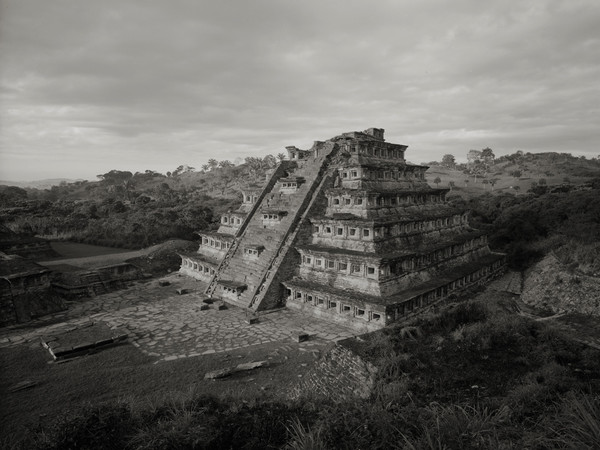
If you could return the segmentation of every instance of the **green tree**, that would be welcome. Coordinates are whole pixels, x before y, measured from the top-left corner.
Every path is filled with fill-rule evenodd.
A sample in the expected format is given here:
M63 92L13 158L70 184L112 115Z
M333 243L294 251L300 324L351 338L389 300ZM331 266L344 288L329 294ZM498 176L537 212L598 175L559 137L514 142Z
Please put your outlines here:
M228 160L223 160L218 163L218 167L221 168L227 168L235 166Z
M208 165L209 165L211 171L217 168L219 163L218 162L216 159L212 158L211 157L208 161Z
M124 192L124 196L129 199L130 191L133 185L133 174L129 171L112 170L104 174L96 175L100 180L106 184L115 188L114 191L117 192L121 191Z
M180 165L172 172L172 176L175 177L179 175L185 173L192 172L196 169L195 168L187 165Z
M19 201L28 199L28 195L26 190L15 186L4 186L0 188L0 205L7 206Z
M257 157L246 157L245 159L245 163L251 176L257 176L258 174L262 169L263 168L262 163L262 159Z
M441 183L441 179L440 177L436 177L433 182L436 184L436 187L440 185L438 184Z
M442 165L445 167L450 168L454 168L456 164L455 159L455 157L451 154L445 154L442 159Z
M269 169L277 167L278 163L278 159L274 156L269 154L264 157L263 162L263 167Z
M482 148L481 157L482 161L487 165L490 165L494 160L495 156L491 148L487 147L483 149Z

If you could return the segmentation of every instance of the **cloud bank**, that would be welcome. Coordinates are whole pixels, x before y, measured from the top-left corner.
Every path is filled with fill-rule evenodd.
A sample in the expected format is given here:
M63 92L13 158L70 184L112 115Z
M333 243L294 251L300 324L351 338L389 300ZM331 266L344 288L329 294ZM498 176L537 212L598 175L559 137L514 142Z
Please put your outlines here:
M409 145L408 158L416 162L438 159L446 152L461 157L471 148L492 147L497 153L555 151L597 156L598 124L600 120L600 31L600 3L593 1L478 2L473 0L380 1L375 3L353 0L291 2L287 0L141 2L129 0L86 2L75 0L3 0L0 5L0 178L13 180L58 177L91 177L112 169L169 171L183 163L198 167L210 158L227 159L281 152L285 145L309 146L314 139L323 140L345 131L384 127L388 141Z

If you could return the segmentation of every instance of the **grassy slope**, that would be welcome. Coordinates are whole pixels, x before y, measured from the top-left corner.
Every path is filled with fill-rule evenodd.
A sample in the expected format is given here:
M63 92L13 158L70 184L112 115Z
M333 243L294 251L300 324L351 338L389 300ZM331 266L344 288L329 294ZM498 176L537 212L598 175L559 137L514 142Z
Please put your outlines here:
M426 173L427 179L430 185L435 186L434 181L438 176L441 180L438 186L442 188L449 188L449 183L454 181L455 187L453 193L468 199L486 192L502 193L500 192L525 193L530 189L533 182L538 182L543 177L546 181L548 186L563 184L565 177L569 178L570 183L576 185L584 183L595 177L600 177L600 166L590 161L576 158L562 157L555 153L550 154L537 154L530 155L529 159L520 163L505 161L498 162L491 167L486 177L487 180L494 179L498 180L493 189L490 184L483 184L481 178L477 179L464 173L460 170L449 169L441 166L431 166ZM521 177L516 178L510 174L516 170L521 170ZM515 185L519 187L518 191L514 190ZM465 183L468 178L469 182Z
M16 438L23 438L25 429L42 424L52 424L60 414L77 414L85 405L106 402L117 402L124 399L144 405L159 404L174 395L193 389L194 394L232 395L239 399L251 399L259 397L265 400L283 396L287 386L308 368L308 363L314 358L310 353L291 348L285 358L268 359L274 349L274 344L260 345L227 353L156 363L156 359L145 355L129 344L124 344L64 363L53 363L49 354L40 346L0 349L0 395L3 400L0 407L0 420L4 436L14 434ZM219 381L203 380L206 372L256 360L270 360L270 367L239 374ZM23 380L31 380L39 383L36 387L13 393L8 393L8 388Z

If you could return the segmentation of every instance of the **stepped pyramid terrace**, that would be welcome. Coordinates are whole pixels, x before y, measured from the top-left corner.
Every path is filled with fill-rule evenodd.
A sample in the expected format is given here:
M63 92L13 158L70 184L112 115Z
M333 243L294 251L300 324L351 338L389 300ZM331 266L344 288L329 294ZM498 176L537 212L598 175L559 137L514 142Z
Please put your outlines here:
M315 141L309 151L287 146L288 158L269 174L263 187L250 187L242 192L242 203L238 210L223 215L217 232L202 231L200 247L196 253L183 255L180 272L208 283L205 295L254 311L284 306L334 321L350 324L358 328L376 329L412 315L436 302L470 286L483 283L503 272L505 265L504 255L490 251L485 234L468 226L468 212L451 207L446 200L447 189L431 188L425 180L426 166L408 164L403 156L408 146L384 142L384 129L371 128L363 132L349 132L325 141Z

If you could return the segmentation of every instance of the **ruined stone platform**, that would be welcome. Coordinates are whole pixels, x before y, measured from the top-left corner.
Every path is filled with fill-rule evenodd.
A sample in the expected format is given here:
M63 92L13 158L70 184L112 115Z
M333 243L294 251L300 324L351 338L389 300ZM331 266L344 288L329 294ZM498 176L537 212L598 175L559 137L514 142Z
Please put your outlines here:
M0 331L0 347L12 347L20 345L39 345L40 338L63 333L91 322L104 322L110 327L118 327L128 334L128 340L142 352L156 358L157 362L224 352L265 343L293 343L300 332L308 334L311 342L327 342L346 338L358 334L353 329L309 317L293 311L283 309L258 316L258 323L249 324L247 311L232 306L220 311L217 304L208 305L210 309L202 309L207 304L202 301L205 284L176 275L164 278L171 283L167 286L159 286L160 280L141 282L126 290L105 294L80 304L74 305L67 311L44 319L57 321L45 326L40 320L35 328L23 328L9 327ZM176 290L182 288L190 289L191 293L184 296L177 295Z

